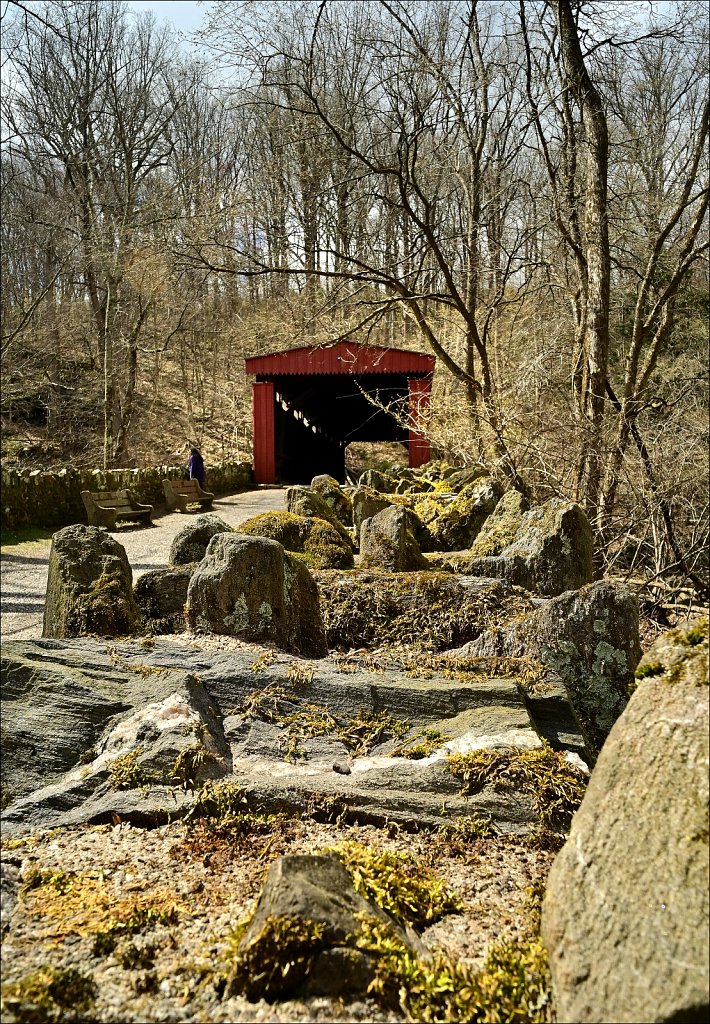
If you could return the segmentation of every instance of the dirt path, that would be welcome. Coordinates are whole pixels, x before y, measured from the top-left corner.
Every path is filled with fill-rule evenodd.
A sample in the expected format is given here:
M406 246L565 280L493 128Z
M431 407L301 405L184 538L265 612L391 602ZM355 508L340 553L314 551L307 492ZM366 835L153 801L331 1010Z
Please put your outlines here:
M0 630L5 640L41 637L51 540L39 540L4 546L0 552ZM179 513L156 512L152 526L119 526L111 535L125 547L132 568L134 581L148 570L164 567L167 563L170 543L190 517ZM213 502L213 512L232 526L236 526L253 516L267 511L284 509L285 505L285 489L266 488L220 497Z

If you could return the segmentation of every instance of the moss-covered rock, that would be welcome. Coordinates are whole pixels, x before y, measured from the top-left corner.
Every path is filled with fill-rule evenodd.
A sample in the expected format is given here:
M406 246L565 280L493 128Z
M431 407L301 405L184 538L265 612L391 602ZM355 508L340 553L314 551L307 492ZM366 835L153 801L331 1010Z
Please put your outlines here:
M397 572L417 570L428 568L428 564L422 555L416 537L416 528L418 524L414 513L405 507L389 506L363 522L360 535L361 568L381 569Z
M455 552L443 555L434 560L438 567L469 575L501 578L544 596L553 596L584 586L593 580L593 536L590 524L579 505L554 497L544 504L523 513L514 537L497 555L479 557L475 550Z
M499 619L532 610L532 602L520 592L500 582L487 580L462 582L448 573L426 572L387 573L355 569L347 573L332 571L314 573L319 589L328 645L330 649L349 650L354 648L411 645L414 650L438 651L458 646L473 639Z
M626 706L634 671L641 655L637 600L626 587L617 584L597 582L537 604L536 608L525 616L501 621L466 647L463 653L475 656L527 657L538 661L554 672L561 680L584 738L588 759L594 762L613 725Z
M311 482L310 489L322 497L343 526L349 528L353 526L352 501L348 493L343 489L335 478L327 474L315 476Z
M353 567L354 563L352 547L330 523L320 518L299 516L289 512L278 511L260 514L239 525L239 532L246 535L266 537L280 543L287 551L303 555L304 563L311 569L348 569Z
M188 625L196 631L236 636L249 641L272 643L284 650L315 657L324 656L326 649L317 588L307 568L297 558L288 555L282 546L274 540L235 533L221 533L212 538L205 556L190 580L186 612Z
M279 858L270 868L255 913L241 941L227 984L227 994L245 993L252 1000L263 998L272 1003L302 990L303 995L364 995L375 976L376 959L356 948L356 935L361 930L361 919L371 919L383 926L414 955L422 950L421 944L408 935L389 914L357 892L350 876L340 860L332 854L318 855L292 855Z
M353 540L349 531L341 522L321 494L317 493L310 488L299 486L287 487L285 499L287 511L295 515L308 518L319 518L329 523L339 534L346 544L353 548Z
M484 557L498 555L509 545L513 542L521 524L523 515L529 508L529 503L526 497L520 492L516 490L510 490L501 497L494 509L486 520L480 532L471 545L470 552L473 557Z
M234 533L232 527L214 513L206 513L198 516L186 524L174 538L171 544L168 561L173 566L199 562L204 556L212 537L222 533Z
M359 539L363 521L375 515L393 504L392 496L381 493L369 487L358 486L353 493L352 499L353 513L353 520L355 531L355 536Z
M415 502L413 508L426 530L421 545L423 551L454 551L469 548L500 499L503 490L496 481L488 477L465 486L452 500L446 501L435 492Z
M189 582L198 562L185 565L173 566L163 569L149 570L138 579L134 587L134 598L143 618L144 631L153 634L169 634L183 632L185 628L185 607Z
M709 655L708 634L708 616L698 618L682 626L664 633L642 657L636 669L635 676L637 684L646 679L655 677L664 682L671 684L678 683L699 686L708 686L708 659Z
M43 628L43 637L75 637L89 635L112 637L136 634L140 629L140 613L133 596L131 568L124 548L102 528L76 525L62 529L53 535L50 553Z

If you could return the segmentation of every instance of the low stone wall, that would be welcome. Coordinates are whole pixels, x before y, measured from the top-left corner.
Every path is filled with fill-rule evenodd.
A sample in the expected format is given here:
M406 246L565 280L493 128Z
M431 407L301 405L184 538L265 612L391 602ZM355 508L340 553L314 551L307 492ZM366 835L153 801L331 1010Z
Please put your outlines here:
M1 470L1 524L3 530L15 530L24 526L60 526L88 522L81 497L81 490L97 491L130 488L138 501L158 506L164 505L163 478L180 479L186 474L183 466L160 466L151 468L116 470L78 470L66 469L55 472ZM207 487L217 495L247 489L253 486L252 465L246 462L234 462L215 466L207 465Z

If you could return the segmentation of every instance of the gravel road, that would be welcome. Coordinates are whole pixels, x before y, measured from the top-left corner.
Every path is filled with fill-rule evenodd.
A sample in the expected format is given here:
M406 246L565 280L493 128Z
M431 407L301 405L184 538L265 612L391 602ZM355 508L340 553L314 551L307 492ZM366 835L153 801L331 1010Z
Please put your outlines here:
M3 546L0 552L0 631L3 639L41 638L51 539ZM170 545L174 537L186 523L190 515L157 511L152 526L119 526L111 535L125 547L132 568L134 581L148 570L164 567L167 563ZM250 517L267 511L284 509L285 505L285 489L266 487L259 489L220 497L213 502L213 512L234 528Z

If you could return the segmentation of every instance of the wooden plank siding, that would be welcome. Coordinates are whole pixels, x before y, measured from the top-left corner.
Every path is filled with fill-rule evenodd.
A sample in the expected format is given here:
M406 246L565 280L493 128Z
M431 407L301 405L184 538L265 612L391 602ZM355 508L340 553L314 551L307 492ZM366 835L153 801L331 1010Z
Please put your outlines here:
M266 378L283 375L344 374L351 375L389 373L420 376L434 373L435 357L407 350L390 349L382 347L361 345L350 342L341 342L331 347L304 347L265 356L252 357L245 361L246 373Z

